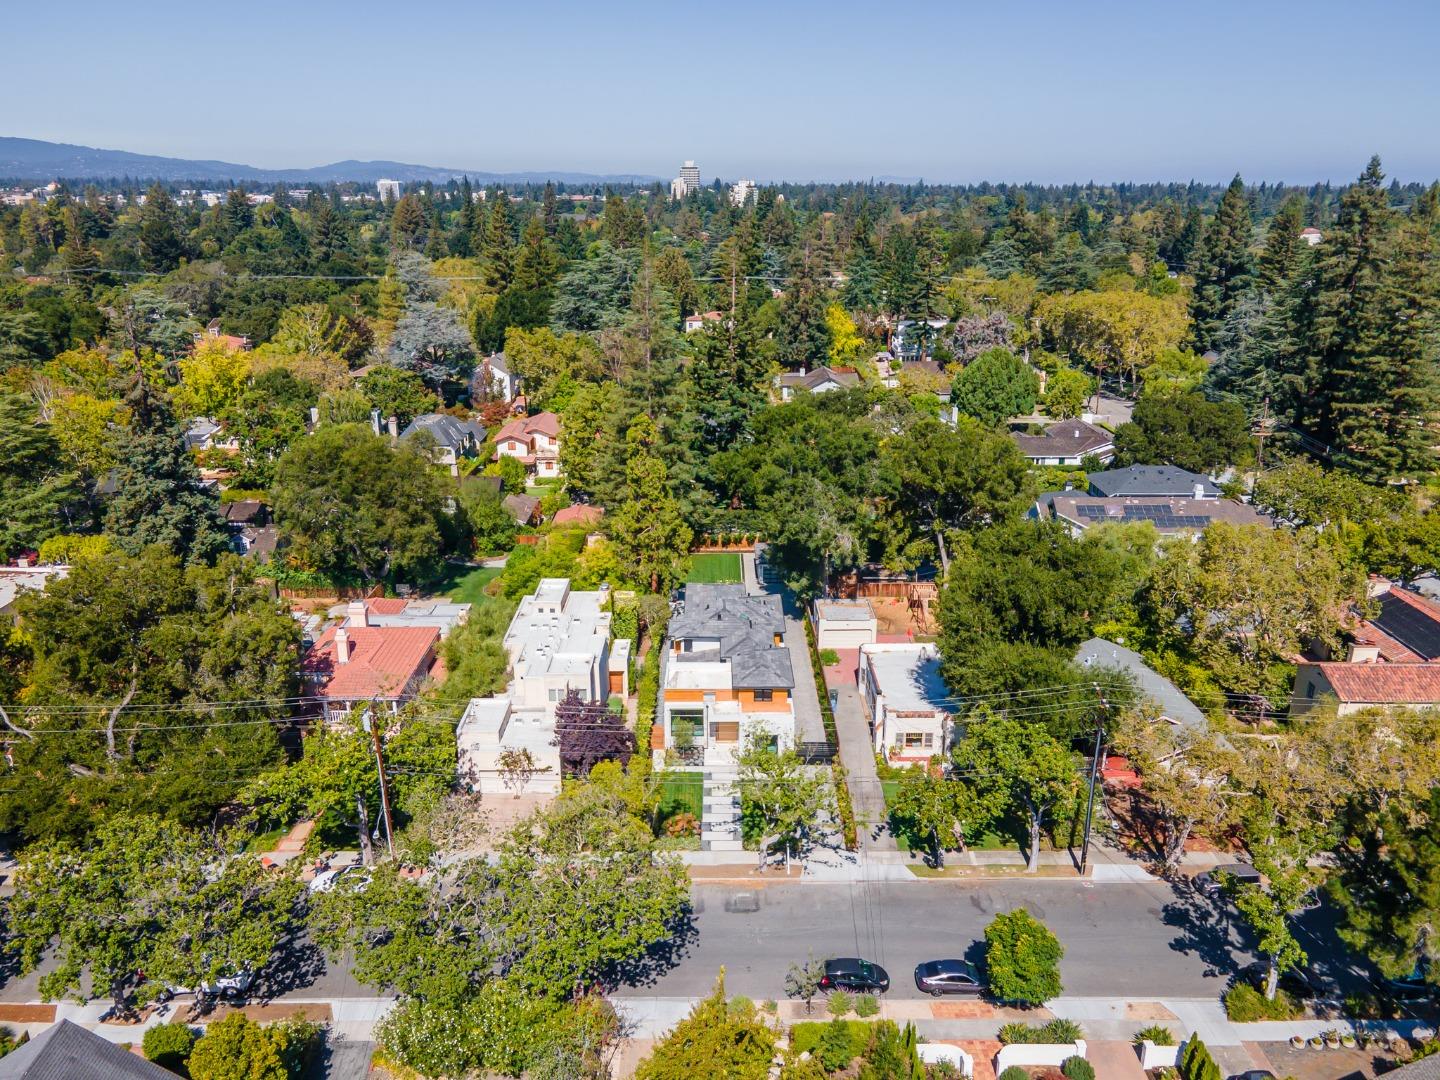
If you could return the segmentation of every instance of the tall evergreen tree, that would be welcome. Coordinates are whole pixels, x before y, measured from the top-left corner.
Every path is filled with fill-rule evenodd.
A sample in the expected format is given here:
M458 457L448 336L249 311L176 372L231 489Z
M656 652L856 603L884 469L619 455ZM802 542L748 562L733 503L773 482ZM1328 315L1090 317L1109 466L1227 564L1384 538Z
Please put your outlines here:
M802 255L781 304L778 336L782 364L809 368L826 363L829 354L830 332L826 317L827 299L817 264L807 248Z
M184 254L184 245L179 231L178 210L167 190L157 182L147 192L140 216L140 250L142 262L148 270L167 272L176 268Z
M229 547L229 536L213 496L203 488L198 470L185 449L183 433L165 396L154 389L140 373L133 378L125 400L131 414L130 428L120 440L116 478L117 492L106 513L106 528L121 549L134 556L149 545L160 544L186 561L211 563Z
M515 254L512 284L513 288L532 291L547 290L553 286L559 274L560 261L547 237L539 215L531 215L522 233L520 245Z
M512 249L514 241L509 211L509 200L506 193L497 189L491 193L478 254L482 263L482 277L486 284L501 290L510 284L513 271L513 254Z
M1225 322L1251 283L1252 269L1249 247L1251 236L1251 213L1242 178L1237 174L1223 195L1216 214L1207 227L1199 247L1195 272L1196 282L1191 301L1192 337L1196 352L1213 348Z
M466 175L460 183L458 194L461 204L458 214L456 228L448 240L451 254L461 257L469 257L474 249L474 239L478 223L473 189Z
M1259 288L1272 296L1283 290L1293 276L1303 253L1309 246L1300 235L1304 222L1304 200L1297 194L1286 199L1272 219L1267 229L1264 245L1256 261L1256 280Z
M542 222L546 236L553 239L559 224L557 198L555 186L552 181L547 181L543 190L542 203Z

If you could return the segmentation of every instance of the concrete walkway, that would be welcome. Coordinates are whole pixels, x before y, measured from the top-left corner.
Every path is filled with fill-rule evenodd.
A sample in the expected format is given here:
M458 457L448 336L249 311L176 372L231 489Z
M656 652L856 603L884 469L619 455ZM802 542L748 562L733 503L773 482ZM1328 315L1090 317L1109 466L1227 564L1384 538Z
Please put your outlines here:
M852 686L839 687L835 716L841 760L847 771L847 785L850 791L862 848L867 851L897 851L897 843L888 828L888 820L883 793L877 771L871 732L856 688Z

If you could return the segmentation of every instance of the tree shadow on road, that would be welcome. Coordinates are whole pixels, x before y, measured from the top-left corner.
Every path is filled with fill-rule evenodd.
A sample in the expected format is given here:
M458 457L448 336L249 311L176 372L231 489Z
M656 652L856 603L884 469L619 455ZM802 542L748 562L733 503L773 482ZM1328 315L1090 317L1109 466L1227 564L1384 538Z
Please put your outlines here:
M326 962L321 949L313 943L303 939L290 941L281 949L279 958L267 965L257 981L255 997L263 1001L268 1001L289 993L308 987L326 971Z
M1176 898L1161 907L1160 916L1164 925L1177 928L1181 933L1169 943L1171 950L1196 956L1205 963L1207 976L1222 976L1233 972L1236 963L1233 952L1244 944L1237 936L1236 924L1224 903L1217 903L1187 884L1177 887Z
M681 963L698 940L699 934L693 912L687 911L677 922L672 936L648 948L642 955L617 965L607 972L604 981L609 986L622 985L635 988L654 985L662 976Z

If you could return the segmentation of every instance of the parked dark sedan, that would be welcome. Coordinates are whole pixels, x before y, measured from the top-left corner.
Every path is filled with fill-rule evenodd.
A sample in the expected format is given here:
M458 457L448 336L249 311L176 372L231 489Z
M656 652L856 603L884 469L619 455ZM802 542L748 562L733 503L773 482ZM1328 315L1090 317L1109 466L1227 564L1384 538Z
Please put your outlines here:
M915 970L915 983L919 990L937 997L947 994L980 995L983 989L978 972L974 965L959 959L945 959L921 963Z
M1234 863L1219 866L1197 875L1194 879L1194 888L1214 899L1219 899L1224 895L1227 882L1232 881L1241 886L1261 885L1262 877L1259 871L1249 864Z
M864 993L885 992L890 988L889 974L879 965L857 958L838 958L824 961L824 974L819 984L823 990L836 989Z

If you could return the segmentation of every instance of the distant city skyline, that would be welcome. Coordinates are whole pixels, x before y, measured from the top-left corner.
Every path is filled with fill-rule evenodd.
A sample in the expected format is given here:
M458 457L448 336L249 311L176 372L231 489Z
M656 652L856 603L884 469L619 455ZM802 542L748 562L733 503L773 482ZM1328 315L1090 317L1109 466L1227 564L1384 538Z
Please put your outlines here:
M220 159L265 168L300 168L347 159L377 159L488 172L547 170L674 177L685 159L699 162L704 180L820 181L899 177L945 182L1225 181L1238 170L1248 181L1346 181L1379 152L1389 175L1406 182L1440 177L1440 142L1432 138L1440 95L1431 44L1440 36L1440 4L1385 0L1361 8L1334 0L1256 5L1224 0L1203 9L1112 3L1085 6L1038 0L1019 17L1002 8L922 1L881 12L853 0L777 5L737 0L718 13L642 0L596 6L556 0L544 11L441 0L414 12L369 2L297 4L275 18L197 19L192 5L155 0L137 17L118 18L114 6L79 0L68 7L61 49L54 15L34 4L7 12L7 68L17 92L2 134L182 158Z

